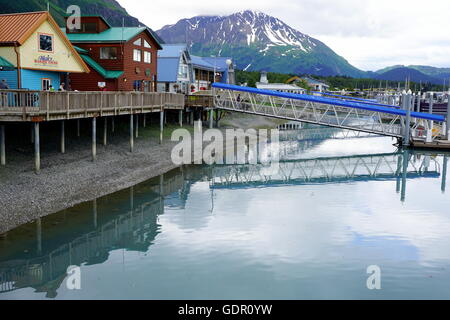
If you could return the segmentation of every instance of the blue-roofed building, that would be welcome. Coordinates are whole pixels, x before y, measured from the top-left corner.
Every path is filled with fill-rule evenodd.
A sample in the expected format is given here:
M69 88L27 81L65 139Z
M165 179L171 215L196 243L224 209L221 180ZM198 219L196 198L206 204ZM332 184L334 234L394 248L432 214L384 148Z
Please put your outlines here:
M193 66L195 79L194 82L195 91L210 90L212 82L218 82L231 84L235 84L235 76L234 65L231 58L223 57L206 57L192 56L192 64ZM216 74L214 78L214 73Z
M191 57L186 44L165 44L161 46L163 49L158 52L158 92L167 92L189 94L192 92L192 85L194 80Z

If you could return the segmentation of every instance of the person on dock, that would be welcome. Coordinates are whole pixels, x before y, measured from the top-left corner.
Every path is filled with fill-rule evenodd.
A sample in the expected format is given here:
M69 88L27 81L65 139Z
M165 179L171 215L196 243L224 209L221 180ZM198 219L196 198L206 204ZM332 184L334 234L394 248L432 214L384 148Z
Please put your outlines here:
M6 80L7 79L3 79L0 83L0 89L7 90L11 89L10 88Z

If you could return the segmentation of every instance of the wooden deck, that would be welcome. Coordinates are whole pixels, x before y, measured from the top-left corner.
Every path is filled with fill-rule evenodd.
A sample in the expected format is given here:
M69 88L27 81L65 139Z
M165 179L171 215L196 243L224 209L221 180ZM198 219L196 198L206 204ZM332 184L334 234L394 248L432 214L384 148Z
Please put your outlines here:
M123 92L55 92L12 90L0 90L0 121L9 122L34 122L75 119L134 114L141 114L171 110L184 110L185 106L185 96L180 94L165 93Z
M185 103L186 107L193 108L213 108L214 106L214 100L212 95L200 95L194 94L196 95L190 95L186 96L185 101Z

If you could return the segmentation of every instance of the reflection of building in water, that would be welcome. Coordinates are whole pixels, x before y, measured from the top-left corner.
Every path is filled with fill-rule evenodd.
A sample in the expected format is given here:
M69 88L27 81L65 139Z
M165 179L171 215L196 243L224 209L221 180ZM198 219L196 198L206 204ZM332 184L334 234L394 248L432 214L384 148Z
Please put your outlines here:
M114 194L57 214L40 219L33 223L9 232L0 244L1 255L0 260L0 293L30 287L34 288L38 292L46 292L48 297L56 297L56 292L66 277L68 266L85 264L89 265L100 264L108 260L110 252L119 249L141 252L148 252L159 231L157 220L164 212L164 197L181 189L183 184L183 175L176 172L165 175L163 179L152 180L128 190Z

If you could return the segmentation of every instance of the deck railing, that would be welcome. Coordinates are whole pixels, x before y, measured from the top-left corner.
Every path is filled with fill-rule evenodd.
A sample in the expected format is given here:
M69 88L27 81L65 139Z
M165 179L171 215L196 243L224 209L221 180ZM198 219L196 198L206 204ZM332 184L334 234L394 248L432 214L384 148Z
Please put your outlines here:
M21 112L25 110L40 112L56 112L67 111L68 113L78 111L93 111L112 110L120 108L126 108L163 107L167 109L174 108L184 108L185 104L184 95L169 93L127 92L77 92L73 91L61 92L14 90L0 90L0 111L16 111Z
M186 101L185 103L186 107L207 107L205 108L213 107L214 100L212 95L188 95L190 96L186 96Z

